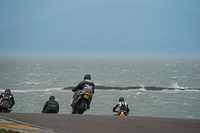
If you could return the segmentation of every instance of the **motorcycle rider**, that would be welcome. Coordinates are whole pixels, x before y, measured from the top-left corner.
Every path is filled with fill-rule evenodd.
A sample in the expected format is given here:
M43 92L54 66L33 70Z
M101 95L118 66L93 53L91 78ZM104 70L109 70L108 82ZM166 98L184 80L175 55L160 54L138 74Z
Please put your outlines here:
M113 112L117 112L115 111L118 106L119 108L119 109L118 116L121 110L125 110L127 113L128 114L130 110L127 103L125 102L123 97L122 97L120 98L119 99L119 103L115 106L113 108Z
M49 100L47 101L46 102L43 108L42 114L43 113L58 113L59 111L59 104L56 100L55 102L55 96L50 96Z
M8 111L10 112L12 107L15 103L13 95L11 93L10 89L6 89L5 92L0 95L0 100L2 98L1 102L0 111L1 113L1 111L3 107L3 106L8 107L10 107L7 109L11 109ZM8 103L7 105L4 101L9 101L6 103ZM3 101L5 104L2 105Z
M91 81L91 76L88 74L87 73L84 77L84 80L82 81L74 88L71 90L74 92L81 90L85 88L87 88L91 89L93 94L94 94L94 91L95 87L94 82ZM76 93L74 93L73 98L72 105L71 103L72 109L75 103L74 102L76 101L77 97ZM92 99L89 99L88 103L87 104L87 109L90 109L90 106Z

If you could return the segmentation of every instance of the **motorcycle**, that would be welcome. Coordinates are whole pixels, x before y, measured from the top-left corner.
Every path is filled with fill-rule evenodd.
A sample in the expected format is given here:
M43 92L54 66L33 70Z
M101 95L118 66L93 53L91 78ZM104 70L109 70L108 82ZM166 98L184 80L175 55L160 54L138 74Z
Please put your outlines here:
M92 98L93 93L92 93L91 89L84 89L82 90L81 90L77 92L75 92L75 94L77 97L75 102L74 103L73 107L72 114L83 114L85 110L86 112L87 108L87 103L90 102L90 101Z
M123 110L118 110L120 111L113 111L118 113L114 114L116 116L127 116L128 115L127 111Z
M0 112L4 112L9 113L13 110L12 109L9 102L7 101L3 101L0 105Z

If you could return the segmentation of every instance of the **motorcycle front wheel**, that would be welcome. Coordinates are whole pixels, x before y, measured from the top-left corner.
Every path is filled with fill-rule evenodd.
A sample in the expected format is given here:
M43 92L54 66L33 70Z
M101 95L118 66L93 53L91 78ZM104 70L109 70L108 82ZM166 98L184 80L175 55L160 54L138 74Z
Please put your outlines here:
M78 114L83 114L86 109L87 102L85 100L81 100L81 102L78 110Z
M2 109L1 112L6 113L10 113L6 110L8 109Z

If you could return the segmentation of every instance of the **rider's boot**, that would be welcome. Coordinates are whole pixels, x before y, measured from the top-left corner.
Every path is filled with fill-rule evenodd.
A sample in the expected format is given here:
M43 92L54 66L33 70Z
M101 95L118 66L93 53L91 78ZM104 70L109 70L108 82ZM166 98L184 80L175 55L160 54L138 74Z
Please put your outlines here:
M72 102L71 107L73 108L75 104L75 99L73 99Z
M76 114L77 112L77 110L75 106L75 102L76 100L74 98L71 105L72 109L72 114Z
M89 99L88 103L87 104L87 109L90 109L90 106L92 99Z
M77 98L75 94L75 92L72 99L72 102L71 107L73 108L75 104L75 102Z
M76 114L77 112L77 110L76 112L74 108L72 111L72 114Z

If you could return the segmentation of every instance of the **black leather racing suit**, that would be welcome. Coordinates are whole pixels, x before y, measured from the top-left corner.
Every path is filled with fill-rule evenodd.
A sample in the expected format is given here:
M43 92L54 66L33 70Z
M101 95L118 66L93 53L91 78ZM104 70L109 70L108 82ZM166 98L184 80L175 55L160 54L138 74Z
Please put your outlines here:
M55 99L50 99L52 100L48 100L45 104L43 108L42 114L43 113L58 113L59 111L59 104L56 100L55 102Z
M85 88L89 88L92 89L93 95L94 93L95 85L94 84L91 80L87 79L86 79L82 81L76 86L76 87L72 89L73 93L75 91L81 90Z
M94 94L94 91L95 87L94 82L88 79L86 79L82 81L74 88L71 90L74 92L81 90L85 88L87 88L91 89L93 94ZM74 94L72 104L71 106L73 106L73 105L75 101L76 98L77 100L77 96L78 95ZM91 98L88 103L88 109L91 108L89 107L92 100Z
M2 93L0 96L0 100L2 97L1 103L4 101L8 101L11 107L15 104L14 98L12 94L8 93L10 94L6 93Z
M113 112L115 112L116 108L119 107L119 111L124 110L125 110L128 114L130 110L127 103L123 101L121 102L120 102L115 106L113 108Z

